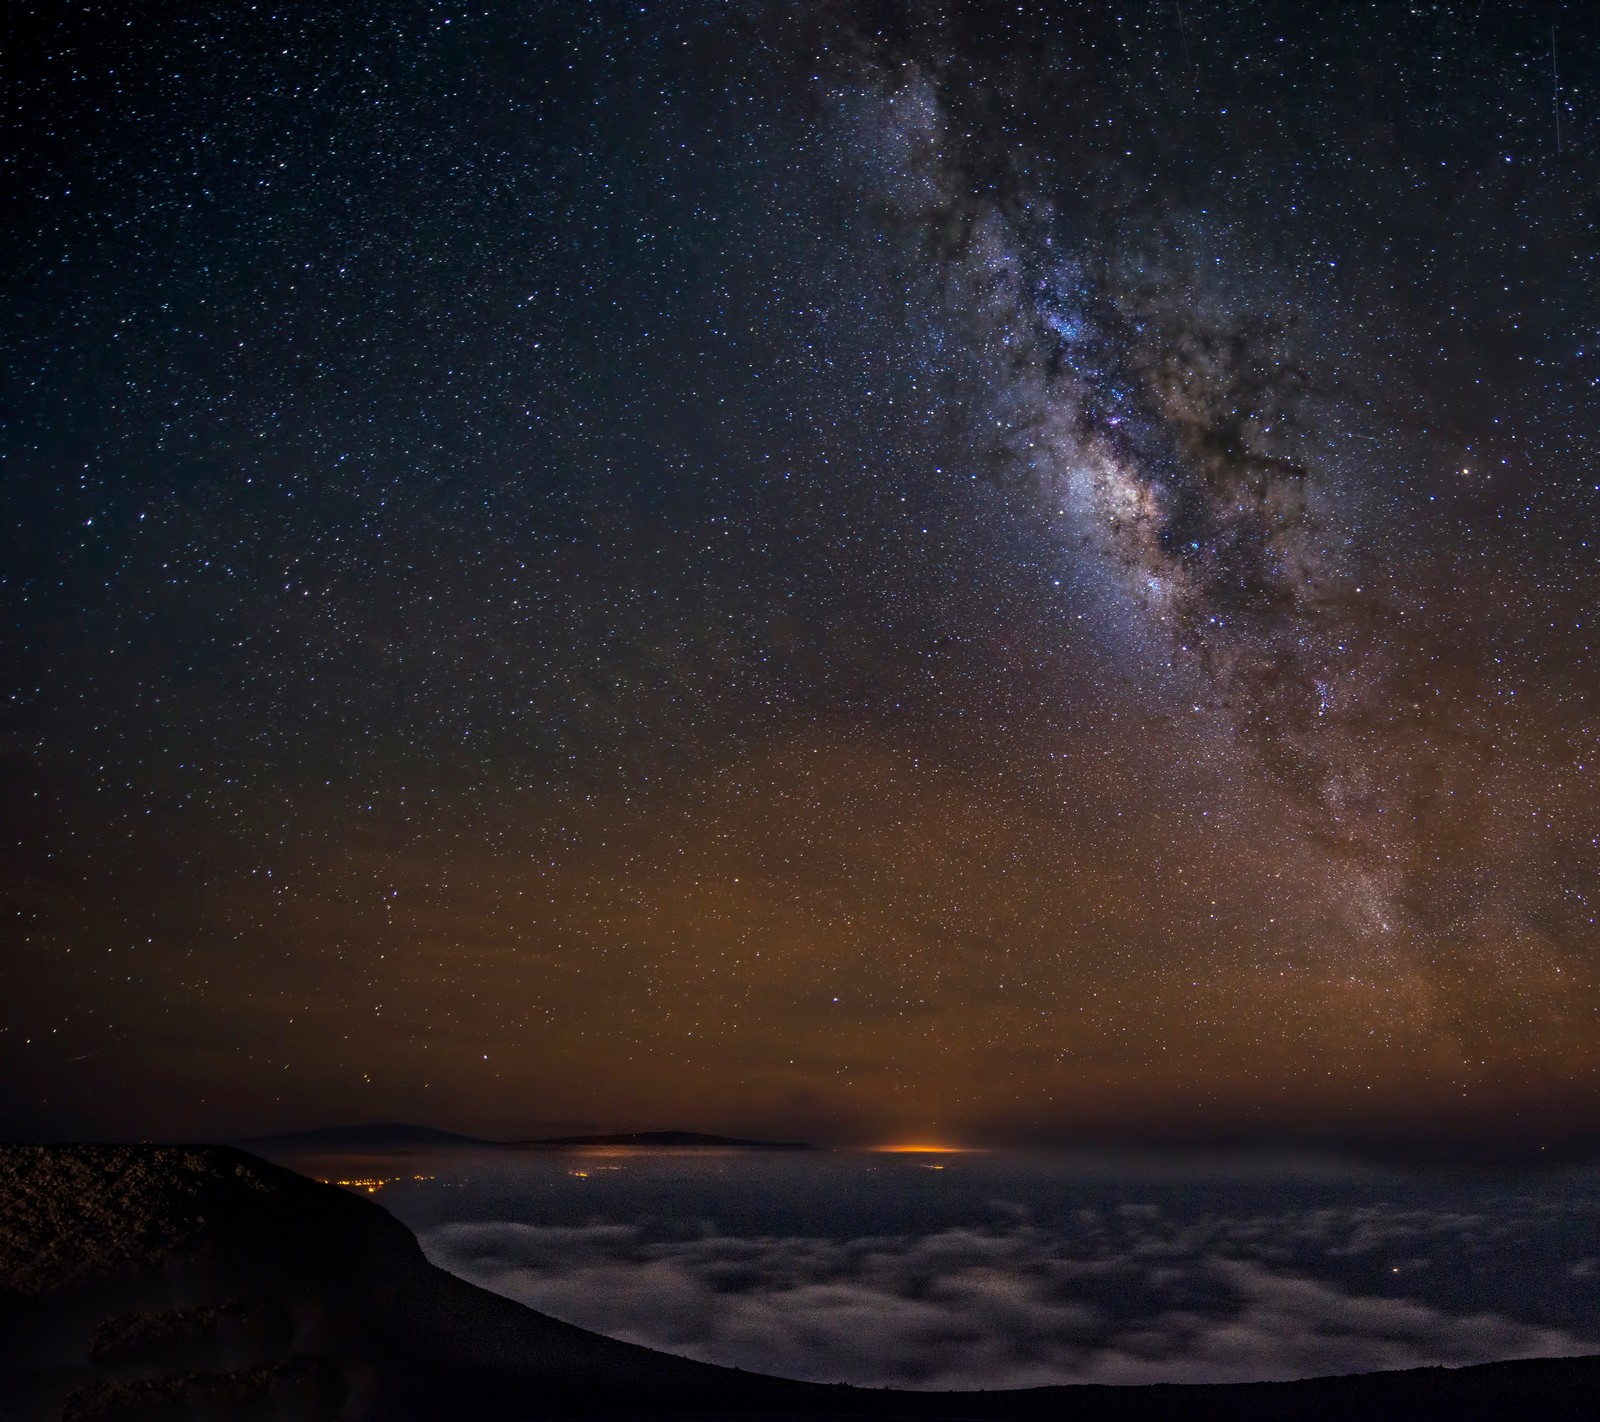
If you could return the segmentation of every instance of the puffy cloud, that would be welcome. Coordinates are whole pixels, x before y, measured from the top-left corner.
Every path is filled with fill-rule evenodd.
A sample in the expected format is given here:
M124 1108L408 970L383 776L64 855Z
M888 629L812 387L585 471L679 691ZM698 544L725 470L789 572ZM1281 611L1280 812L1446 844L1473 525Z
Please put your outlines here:
M791 1236L736 1237L708 1231L697 1238L654 1241L630 1226L545 1227L499 1222L444 1225L423 1235L429 1256L454 1273L555 1316L610 1335L700 1359L799 1378L931 1389L1018 1387L1071 1382L1142 1383L1258 1380L1592 1351L1593 1345L1566 1331L1487 1312L1461 1314L1418 1300L1356 1292L1304 1272L1308 1250L1331 1262L1364 1252L1406 1250L1407 1269L1426 1262L1428 1250L1484 1234L1488 1220L1379 1209L1314 1211L1274 1219L1173 1222L1156 1210L1084 1214L1071 1233L1050 1233L1025 1224L840 1240Z

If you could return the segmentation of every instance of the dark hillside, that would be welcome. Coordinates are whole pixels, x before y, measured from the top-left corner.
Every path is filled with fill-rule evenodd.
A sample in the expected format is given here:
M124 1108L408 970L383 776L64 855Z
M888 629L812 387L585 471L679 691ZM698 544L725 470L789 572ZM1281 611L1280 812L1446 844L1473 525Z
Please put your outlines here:
M1208 1419L1588 1419L1600 1414L1600 1359L1547 1360L1249 1386L1043 1389L987 1393L915 1393L798 1383L697 1363L594 1335L472 1286L428 1264L411 1232L376 1204L224 1146L65 1145L0 1147L0 1416L97 1422L192 1418L365 1419L406 1422L593 1416L854 1416L1155 1422L1204 1422Z

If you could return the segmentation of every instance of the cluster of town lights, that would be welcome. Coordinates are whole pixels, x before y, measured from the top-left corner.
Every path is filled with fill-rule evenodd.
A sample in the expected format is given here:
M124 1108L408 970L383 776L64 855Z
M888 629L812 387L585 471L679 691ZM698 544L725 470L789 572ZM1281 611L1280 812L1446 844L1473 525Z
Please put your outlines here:
M380 1178L322 1179L320 1183L331 1184L350 1189L364 1190L368 1193L374 1193L388 1185L408 1179L403 1176ZM416 1174L408 1178L414 1181L434 1180L436 1176Z

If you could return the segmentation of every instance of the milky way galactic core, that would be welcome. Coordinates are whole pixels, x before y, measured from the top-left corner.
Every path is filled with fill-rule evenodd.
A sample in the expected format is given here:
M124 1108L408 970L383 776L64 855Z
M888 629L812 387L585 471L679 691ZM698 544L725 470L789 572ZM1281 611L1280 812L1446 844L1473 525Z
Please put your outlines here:
M12 62L14 231L5 344L7 946L0 1042L9 1130L177 1133L403 1118L488 1130L688 1127L848 1140L1049 1141L1098 1136L1433 1133L1540 1144L1600 1127L1596 601L1600 522L1600 252L1595 18L1586 7L868 4L682 3L658 5L309 7L25 10Z

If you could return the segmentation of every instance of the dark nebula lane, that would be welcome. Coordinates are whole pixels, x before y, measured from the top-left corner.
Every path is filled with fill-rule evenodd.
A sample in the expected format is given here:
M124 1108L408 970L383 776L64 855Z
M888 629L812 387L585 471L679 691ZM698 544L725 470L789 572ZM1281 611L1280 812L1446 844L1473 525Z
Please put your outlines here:
M1600 551L1600 30L1586 7L1018 4L599 2L582 6L23 6L8 64L12 228L3 320L6 881L0 1125L8 1134L231 1135L348 1120L417 1120L486 1134L669 1128L844 1141L1426 1136L1537 1148L1600 1130L1597 555Z

